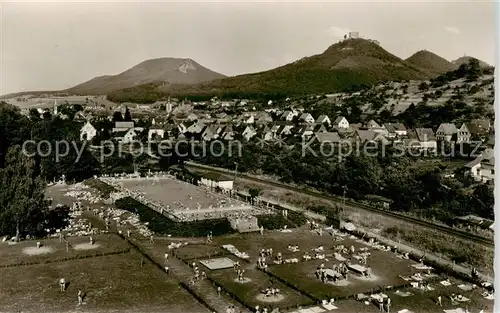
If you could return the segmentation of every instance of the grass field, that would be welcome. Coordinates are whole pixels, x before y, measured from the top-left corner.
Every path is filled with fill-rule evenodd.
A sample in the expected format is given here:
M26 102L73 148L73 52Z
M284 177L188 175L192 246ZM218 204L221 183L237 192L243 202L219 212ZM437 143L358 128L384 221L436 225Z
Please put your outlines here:
M195 312L209 312L174 281L169 281L167 276L154 266L146 262L141 266L141 258L139 254L133 253L120 255L101 257L56 263L35 265L27 267L0 268L0 312L130 312L170 312L174 313ZM59 291L58 281L63 276L69 283L67 290L63 292ZM86 293L85 304L78 306L77 294L80 289Z
M313 300L286 286L275 279L271 279L268 275L256 269L253 266L243 267L245 271L244 276L249 282L242 283L237 281L237 273L232 269L228 269L211 271L208 275L219 285L223 286L227 290L234 294L239 301L251 307L260 306L261 308L266 307L271 311L276 308L294 308L300 306L306 306L314 304ZM273 302L266 302L262 297L262 291L268 288L278 288L283 297L281 301Z
M4 243L0 244L0 267L3 266L17 264L25 262L28 263L43 263L47 261L61 261L68 258L72 258L88 256L96 254L120 252L130 248L118 236L110 234L93 235L96 244L89 250L86 244L89 243L89 237L69 237L68 240L70 244L69 251L66 253L66 244L59 241L59 239L50 239L38 240L42 243L41 251L37 251L36 240L23 241L13 244ZM50 252L39 254L29 255L28 251L35 253L44 251L45 250L50 250Z

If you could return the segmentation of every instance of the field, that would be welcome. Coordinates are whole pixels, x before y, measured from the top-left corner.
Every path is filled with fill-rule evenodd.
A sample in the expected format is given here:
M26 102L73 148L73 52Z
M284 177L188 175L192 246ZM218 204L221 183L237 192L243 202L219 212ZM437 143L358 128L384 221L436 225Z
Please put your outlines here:
M269 311L278 307L281 309L290 308L294 308L300 306L310 306L315 302L306 296L288 287L276 280L271 278L263 272L258 270L252 265L247 267L243 266L245 283L238 282L237 278L237 274L234 269L227 269L211 271L208 275L217 285L220 285L234 295L239 301L244 303L250 307L260 306L261 307L268 307ZM267 298L264 297L262 292L267 288L278 288L280 291L280 296L276 297L271 296Z
M120 253L128 250L130 248L120 238L115 235L107 234L102 235L94 235L95 245L89 246L89 237L67 237L70 244L68 252L66 252L66 244L58 239L49 239L39 240L42 246L38 249L35 241L31 240L18 242L14 244L10 243L4 243L0 244L0 267L16 265L22 263L43 263L47 262L63 261L67 259L82 258L88 257L97 254L111 254Z
M77 311L98 312L165 312L208 312L204 307L200 306L195 299L175 282L170 280L158 269L151 264L146 262L141 266L141 258L139 254L131 253L124 255L99 257L56 263L6 268L0 268L0 312L73 312ZM66 292L59 291L58 281L63 276L69 283ZM86 293L83 305L78 306L77 295L79 289Z

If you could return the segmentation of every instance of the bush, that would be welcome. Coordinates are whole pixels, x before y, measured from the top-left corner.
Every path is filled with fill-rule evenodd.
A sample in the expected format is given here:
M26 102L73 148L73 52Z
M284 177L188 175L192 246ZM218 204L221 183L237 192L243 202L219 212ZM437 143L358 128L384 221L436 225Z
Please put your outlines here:
M148 226L151 231L161 234L169 234L175 237L205 237L210 230L214 236L219 236L235 232L231 227L229 221L226 219L217 219L196 221L184 222L177 222L172 220L137 201L129 197L126 197L121 199L116 200L115 204L117 208L138 214L141 222L149 222Z
M259 225L264 227L266 229L272 230L277 229L282 229L285 225L289 228L294 228L302 226L306 223L307 220L305 216L302 212L297 212L288 210L288 218L286 218L281 215L276 214L264 215L257 216Z

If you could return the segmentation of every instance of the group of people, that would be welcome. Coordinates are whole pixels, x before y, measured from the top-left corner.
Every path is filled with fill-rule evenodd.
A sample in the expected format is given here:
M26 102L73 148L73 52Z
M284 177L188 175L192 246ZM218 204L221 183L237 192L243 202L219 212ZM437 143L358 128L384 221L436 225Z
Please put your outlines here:
M68 282L64 279L66 278L60 278L59 281L60 290L61 292L65 292L67 288L68 284ZM78 298L78 305L80 305L84 304L83 299L84 301L85 294L82 290L78 290L77 296Z

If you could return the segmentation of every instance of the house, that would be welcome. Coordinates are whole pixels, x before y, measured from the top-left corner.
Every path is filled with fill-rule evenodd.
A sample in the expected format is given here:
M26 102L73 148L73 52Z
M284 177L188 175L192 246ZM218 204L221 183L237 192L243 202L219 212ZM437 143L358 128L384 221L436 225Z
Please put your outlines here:
M257 134L257 132L253 126L249 125L244 129L244 131L242 133L243 138L247 141L248 141Z
M312 124L316 121L315 120L311 114L307 113L302 113L299 118L299 121L302 122L310 124Z
M444 141L448 142L452 141L453 136L458 132L458 130L455 125L456 124L450 123L442 123L438 128L436 132L436 140L439 141Z
M181 123L177 125L179 132L179 133L183 134L187 132L187 127L182 123Z
M437 143L436 138L432 129L430 128L416 128L415 131L418 142L419 140L420 148L423 149L436 151L437 149Z
M265 112L260 112L255 115L255 117L256 121L254 122L258 125L266 125L273 122L273 119L269 113Z
M134 128L134 122L132 121L116 121L115 124L114 129L113 127L112 132L120 132L127 131Z
M89 122L88 122L81 128L80 133L80 140L85 140L89 141L93 139L96 135L97 133L97 131L93 125Z
M137 134L135 130L134 129L130 129L127 131L119 131L114 133L114 137L117 141L127 144L125 143L130 143L134 141L137 136Z
M407 136L407 130L404 124L398 123L385 123L384 126L387 132L387 136L390 138L400 137Z
M314 140L320 143L320 144L329 143L340 143L341 141L341 139L338 133L336 132L319 132L314 134Z
M371 130L359 130L359 129L355 131L356 136L355 139L356 139L363 143L368 142L379 142L385 145L389 144L389 142L382 134L375 132Z
M204 141L210 141L216 139L217 135L216 133L215 135L215 130L214 128L210 126L207 126L202 130L201 135L201 139Z
M489 155L484 157L483 155L466 164L465 167L467 170L466 175L472 177L475 181L479 181L485 183L491 180L494 180L495 173L494 168L494 156Z
M377 123L377 122L372 119L366 123L365 126L368 129L372 129L374 128L378 129L382 127Z
M299 129L298 130L296 133L296 135L304 138L308 138L314 135L314 133L321 132L327 132L327 130L324 124L318 124L314 125L305 125Z
M333 123L333 126L340 129L340 128L345 129L349 128L349 123L345 117L341 116L338 116Z
M456 143L469 143L471 139L471 133L466 123L462 123L461 127L458 130L456 134Z
M326 115L321 115L317 118L316 123L319 124L328 124L326 125L331 126L331 122L330 118Z
M277 131L276 130L276 135L282 137L283 137L287 136L292 135L292 129L295 127L292 125L281 125Z
M149 129L148 134L148 141L156 140L161 139L163 139L165 134L165 130L163 129Z
M243 119L243 123L246 124L253 124L255 122L255 118L253 114L249 114L251 115L247 116Z
M292 121L295 115L294 115L292 111L286 111L282 113L281 118L282 119L286 121Z
M262 140L267 141L272 141L274 138L275 134L276 133L272 131L271 128L270 128L266 126L262 132Z
M233 140L234 138L234 133L232 125L228 125L224 127L224 128L220 133L220 138L222 138L224 140Z
M201 132L205 129L206 125L204 123L198 122L199 123L195 123L188 127L186 132L192 134L201 134Z
M228 191L233 190L233 187L234 179L222 174L217 173L213 172L208 172L203 174L200 181L199 180L199 184L213 189L218 188L222 189L224 191Z
M187 121L192 121L190 122L198 120L198 116L196 114L192 113L190 113L186 118Z

